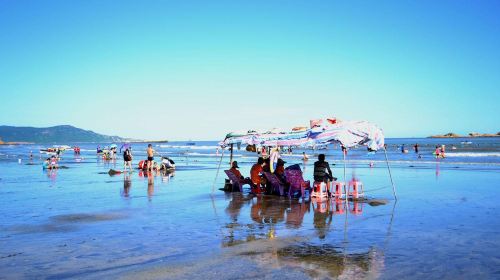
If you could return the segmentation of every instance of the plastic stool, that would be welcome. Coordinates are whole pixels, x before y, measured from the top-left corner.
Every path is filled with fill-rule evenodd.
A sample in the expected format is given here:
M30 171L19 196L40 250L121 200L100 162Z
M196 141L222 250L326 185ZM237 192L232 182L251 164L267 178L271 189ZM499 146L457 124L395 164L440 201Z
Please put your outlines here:
M345 182L333 181L331 183L331 192L330 190L331 197L340 198L341 198L344 196L344 192L343 187L345 186Z
M360 181L350 181L348 185L348 196L352 197L353 199L357 199L364 196L364 190L363 183ZM351 190L352 187L352 192Z
M313 190L311 194L311 198L321 198L321 199L329 197L328 196L327 187L326 183L322 182L314 182L313 186Z

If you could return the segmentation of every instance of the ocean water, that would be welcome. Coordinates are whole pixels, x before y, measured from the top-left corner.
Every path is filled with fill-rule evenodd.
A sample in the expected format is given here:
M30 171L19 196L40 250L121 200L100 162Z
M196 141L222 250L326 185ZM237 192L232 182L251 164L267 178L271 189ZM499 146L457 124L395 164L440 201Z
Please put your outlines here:
M394 200L384 154L370 154L362 149L348 151L347 178L355 176L364 182L366 196L386 202L382 205L338 201L296 200L271 196L254 197L246 193L226 193L216 190L224 185L225 176L222 170L228 167L227 151L221 162L221 171L217 172L221 156L217 156L217 142L198 142L194 145L178 142L154 145L159 153L170 156L178 166L176 173L150 175L139 172L110 176L106 173L110 168L122 170L122 161L107 162L95 156L96 144L80 144L83 153L77 157L69 151L64 153L60 164L69 168L52 171L42 171L40 145L0 146L0 202L2 213L0 220L0 279L104 279L126 278L135 279L303 279L355 278L382 279L494 279L500 277L500 255L499 184L500 180L499 141L496 137L471 139L388 139L388 155L398 198ZM340 152L333 148L326 150L304 150L312 157L325 152L336 177L343 177L343 163ZM313 158L304 163L300 157L302 150L295 150L292 155L283 155L288 164L300 163L307 179L311 179ZM247 174L256 159L255 154L237 151L235 157L243 174ZM436 160L431 153L437 144L446 144L447 158ZM145 157L145 144L133 144L134 164ZM419 142L422 158L412 153L411 145ZM401 154L399 146L404 143L411 153ZM33 151L34 160L29 159L29 151Z

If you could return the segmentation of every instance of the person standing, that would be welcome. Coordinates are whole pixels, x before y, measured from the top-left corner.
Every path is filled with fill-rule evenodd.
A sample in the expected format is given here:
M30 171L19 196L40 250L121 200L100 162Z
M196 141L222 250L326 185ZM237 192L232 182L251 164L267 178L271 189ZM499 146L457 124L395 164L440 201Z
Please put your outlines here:
M435 153L436 158L439 158L440 156L441 151L439 147L440 146L436 146Z
M123 155L124 163L124 172L128 165L130 172L132 172L132 155L130 149L132 148L128 148L124 151Z
M417 142L414 146L414 150L416 154L417 153L418 155L419 151L419 146Z
M150 171L152 166L152 163L154 159L155 150L153 149L151 144L148 144L147 153L147 170Z
M440 154L441 157L444 158L445 158L445 145L441 145Z

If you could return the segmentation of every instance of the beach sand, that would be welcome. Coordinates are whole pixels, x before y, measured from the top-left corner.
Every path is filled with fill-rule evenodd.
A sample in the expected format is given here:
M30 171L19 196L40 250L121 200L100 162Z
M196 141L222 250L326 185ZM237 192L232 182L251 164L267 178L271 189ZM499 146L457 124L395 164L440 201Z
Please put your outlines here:
M179 170L171 178L159 176L149 179L136 172L130 176L101 174L114 166L102 162L86 161L69 165L69 169L42 173L40 166L3 162L0 183L0 202L2 209L0 228L0 279L65 278L96 279L277 279L373 278L438 279L491 279L500 276L500 244L499 193L500 171L496 166L484 168L476 166L396 165L392 170L399 198L397 203L393 200L387 169L381 163L371 168L349 164L348 177L354 172L364 183L368 196L388 202L381 205L351 202L346 215L341 203L304 202L276 197L251 197L245 194L226 194L220 191L210 195L216 171L216 163L178 161ZM243 162L239 164L243 173L248 173L251 164ZM224 185L224 174L220 172L216 189ZM306 168L306 177L312 177L312 160ZM342 170L337 164L332 170L341 178Z

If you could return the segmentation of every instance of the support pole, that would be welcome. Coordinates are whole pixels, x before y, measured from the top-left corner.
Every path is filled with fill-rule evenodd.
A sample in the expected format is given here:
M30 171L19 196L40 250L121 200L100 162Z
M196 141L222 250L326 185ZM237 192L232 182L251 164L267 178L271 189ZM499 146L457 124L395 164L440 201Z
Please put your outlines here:
M233 148L234 144L231 144L230 147L230 166L232 166L233 158Z
M212 194L214 193L215 189L216 180L217 180L221 164L224 154L225 149L222 149L222 151L221 158L220 158L216 174L216 176L213 183L212 190Z
M392 176L390 166L388 160L386 149L384 146L384 152L386 160L388 171L390 176L391 186L392 184L393 194L395 199L397 202L397 197L395 187Z
M346 156L347 148L346 148L344 149L343 150L344 168L344 185L345 199L346 207L348 207L348 187L346 177ZM348 208L347 210L346 208L346 214L347 212Z

